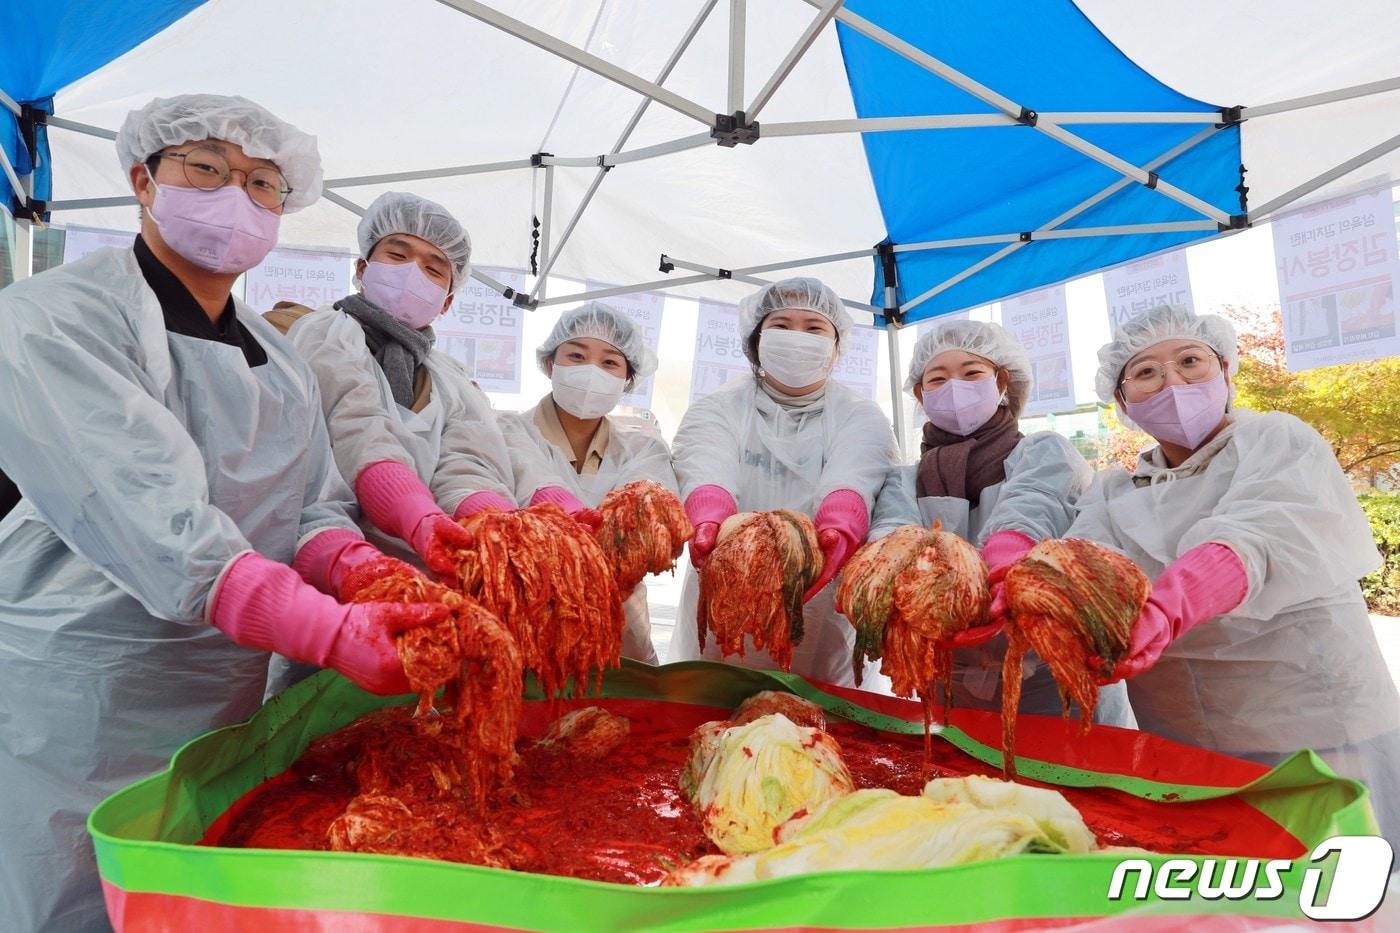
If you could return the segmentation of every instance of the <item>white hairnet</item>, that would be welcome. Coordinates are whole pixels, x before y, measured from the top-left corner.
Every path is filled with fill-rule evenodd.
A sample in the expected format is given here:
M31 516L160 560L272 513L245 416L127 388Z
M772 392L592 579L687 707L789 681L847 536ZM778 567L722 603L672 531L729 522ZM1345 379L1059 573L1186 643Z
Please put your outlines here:
M1127 322L1118 330L1113 339L1098 350L1099 366L1096 376L1096 392L1101 401L1110 404L1115 403L1115 393L1123 370L1134 355L1162 341L1177 339L1197 340L1204 343L1220 355L1231 378L1230 398L1233 402L1235 391L1233 377L1238 374L1239 356L1236 333L1229 321L1216 314L1197 315L1183 306L1166 305L1154 308ZM1119 404L1119 420L1134 428Z
M542 373L558 347L569 339L583 337L599 339L617 348L624 356L631 367L635 379L643 379L655 372L657 367L657 356L647 344L643 330L626 314L602 302L592 301L561 315L545 342L537 348L537 361Z
M469 234L446 208L434 202L408 192L384 192L370 204L357 227L357 238L361 257L367 259L377 243L391 233L408 234L427 241L442 250L452 264L452 280L454 288L464 282L470 267L471 243Z
M740 332L747 354L750 338L769 314L786 309L802 309L816 312L828 318L834 324L839 344L853 326L853 322L842 301L833 290L818 279L810 277L794 277L775 282L746 297L739 305Z
M1033 380L1032 368L1026 350L1013 334L998 324L958 319L944 322L918 339L904 389L909 392L922 381L924 371L933 359L946 350L959 349L984 358L1008 372L1007 401L1012 414L1019 417L1027 404Z
M243 97L206 94L189 94L166 98L155 98L139 110L129 112L116 136L117 154L125 171L166 147L207 139L220 139L240 146L248 157L271 160L286 179L291 189L284 206L285 212L294 212L310 205L320 199L322 187L322 167L316 138L286 123L259 105Z

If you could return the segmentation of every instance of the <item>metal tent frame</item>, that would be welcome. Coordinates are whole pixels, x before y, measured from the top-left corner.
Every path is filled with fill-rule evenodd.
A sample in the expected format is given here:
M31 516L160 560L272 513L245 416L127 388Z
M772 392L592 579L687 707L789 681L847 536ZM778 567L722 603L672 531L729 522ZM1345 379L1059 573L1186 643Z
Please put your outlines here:
M1224 128L1268 116L1399 90L1400 77L1265 104L1202 112L1041 112L1007 97L844 7L844 0L801 0L817 11L758 92L744 105L745 0L729 0L726 113L718 113L663 86L719 2L705 0L654 79L642 77L475 0L436 0L446 6L638 94L642 98L608 153L565 157L539 151L515 160L326 179L323 198L361 216L365 209L339 192L344 189L463 175L530 170L544 173L537 271L528 292L514 290L474 268L471 276L526 310L728 279L762 286L764 273L880 256L887 274L884 307L849 299L847 303L883 318L886 322L895 431L904 444L897 335L908 313L937 295L1038 240L1201 231L1224 236L1246 229L1360 166L1400 148L1400 133L1243 214L1229 215L1162 178L1157 170ZM837 253L731 268L707 265L660 254L662 279L564 295L546 296L547 279L608 173L615 167L710 145L753 145L763 138L966 128L1005 127L1040 133L1121 176L1117 181L1033 230L914 243L886 244ZM997 112L825 120L760 124L757 118L811 47L836 21L993 107ZM1132 183L1141 185L1194 211L1200 219L1181 222L1064 229L1066 223ZM1128 162L1068 129L1074 125L1131 124L1202 124L1200 132L1141 166ZM1003 247L899 306L893 256L902 253L997 244ZM133 195L35 202L28 176L22 178L0 149L0 172L33 217L46 212L134 205ZM701 129L694 134L631 150L625 146L652 102L695 120ZM595 174L555 241L554 169L592 168ZM29 110L0 92L0 104L22 118L73 132L114 140L114 131ZM31 218L18 217L16 277L29 275L32 252ZM669 276L677 268L694 274Z

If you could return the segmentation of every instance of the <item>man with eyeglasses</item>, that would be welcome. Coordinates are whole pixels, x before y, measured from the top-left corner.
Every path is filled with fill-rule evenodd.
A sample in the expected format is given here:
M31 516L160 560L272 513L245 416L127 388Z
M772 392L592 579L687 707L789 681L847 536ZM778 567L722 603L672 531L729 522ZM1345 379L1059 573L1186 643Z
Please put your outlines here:
M163 767L179 745L202 732L240 721L256 710L263 696L270 651L337 670L373 693L409 691L393 640L398 632L444 618L444 607L371 603L345 606L330 596L350 573L363 577L400 565L362 540L353 499L332 458L315 379L287 340L229 293L238 274L260 262L275 243L281 215L315 203L322 173L315 140L242 97L189 95L154 101L128 116L117 137L117 151L141 207L141 233L131 250L105 249L0 291L0 467L19 487L22 503L0 523L0 921L6 929L106 929L101 889L83 821L102 797Z
M1127 679L1129 697L1142 730L1273 766L1303 748L1311 748L1338 773L1367 784L1382 834L1400 845L1400 699L1380 652L1357 581L1381 563L1368 523L1328 443L1312 428L1288 413L1236 410L1231 404L1239 357L1234 330L1224 318L1163 306L1129 322L1099 352L1098 395L1157 441L1131 473L1115 467L1102 471L1079 505L1081 513L1065 535L1106 543L1135 560L1154 581L1150 598L1134 626L1129 654L1104 680Z

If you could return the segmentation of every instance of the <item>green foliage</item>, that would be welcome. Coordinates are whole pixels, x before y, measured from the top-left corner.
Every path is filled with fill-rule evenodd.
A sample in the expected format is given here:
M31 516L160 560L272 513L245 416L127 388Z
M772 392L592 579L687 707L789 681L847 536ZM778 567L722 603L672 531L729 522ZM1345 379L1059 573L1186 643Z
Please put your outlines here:
M1363 592L1372 612L1389 615L1400 615L1400 493L1361 495L1359 501L1369 520L1379 549L1384 560L1382 567L1361 580Z

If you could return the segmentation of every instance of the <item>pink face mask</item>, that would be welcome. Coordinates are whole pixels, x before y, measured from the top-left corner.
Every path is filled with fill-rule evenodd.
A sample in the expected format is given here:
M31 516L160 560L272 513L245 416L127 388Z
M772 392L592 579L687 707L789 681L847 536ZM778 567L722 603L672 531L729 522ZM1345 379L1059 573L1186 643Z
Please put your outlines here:
M149 211L164 240L175 252L196 265L215 273L240 273L259 265L276 243L281 215L256 205L237 185L227 185L211 191L156 183L156 197Z
M1219 423L1224 416L1229 396L1223 373L1219 373L1205 382L1168 386L1149 398L1139 402L1124 401L1124 408L1128 417L1153 438L1194 450Z
M961 436L968 436L985 424L995 413L1000 404L1001 394L994 377L973 380L949 379L941 386L924 392L922 405L929 419L935 426L947 432Z
M392 263L369 261L361 277L365 298L407 326L416 330L426 327L441 313L448 294L448 289L433 282L420 268L416 262Z

